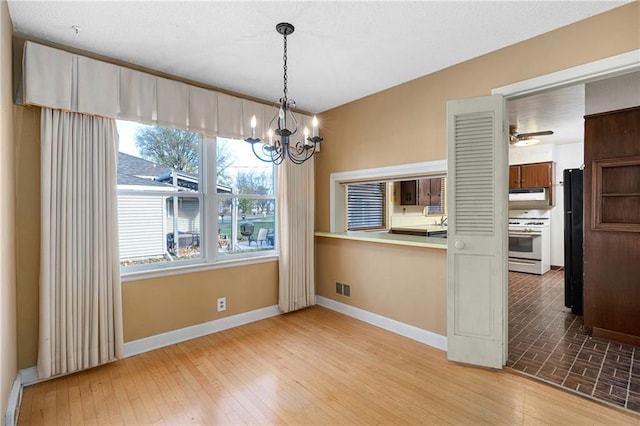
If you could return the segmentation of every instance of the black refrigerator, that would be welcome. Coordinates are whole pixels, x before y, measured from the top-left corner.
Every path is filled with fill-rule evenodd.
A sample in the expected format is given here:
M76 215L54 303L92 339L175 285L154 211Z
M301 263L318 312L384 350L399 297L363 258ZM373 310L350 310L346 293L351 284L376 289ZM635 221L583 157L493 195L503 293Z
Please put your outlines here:
M563 177L564 201L564 246L565 286L565 306L572 309L573 314L583 315L583 169L565 169Z

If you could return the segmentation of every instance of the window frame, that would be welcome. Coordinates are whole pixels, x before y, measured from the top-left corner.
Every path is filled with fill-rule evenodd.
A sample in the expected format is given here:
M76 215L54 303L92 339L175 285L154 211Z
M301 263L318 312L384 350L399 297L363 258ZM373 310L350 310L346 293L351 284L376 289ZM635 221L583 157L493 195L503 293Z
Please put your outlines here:
M437 161L403 164L399 165L332 173L330 177L330 233L342 233L347 232L346 203L346 184L353 183L360 183L375 181L382 181L403 180L421 177L446 177L447 173L447 160L435 160Z
M280 257L277 242L272 250L258 250L221 255L218 250L217 239L217 230L219 226L218 209L218 203L221 198L252 198L273 199L275 212L274 219L276 225L278 216L277 199L277 174L275 168L273 172L273 195L239 194L217 194L217 173L216 158L217 136L207 136L199 132L193 132L199 134L199 154L198 177L199 187L198 192L179 192L177 196L184 198L197 198L199 202L200 226L200 258L175 261L168 261L120 267L120 274L123 282L209 270L275 261ZM145 191L130 189L117 189L117 195L153 196L166 196L173 197L177 194L172 191ZM234 139L243 143L245 141Z

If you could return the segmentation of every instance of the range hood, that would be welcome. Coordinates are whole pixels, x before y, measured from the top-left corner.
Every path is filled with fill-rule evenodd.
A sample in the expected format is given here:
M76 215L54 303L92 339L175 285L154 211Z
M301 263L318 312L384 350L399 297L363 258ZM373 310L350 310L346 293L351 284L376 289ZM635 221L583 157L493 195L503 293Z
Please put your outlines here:
M548 197L547 188L521 188L516 189L509 189L509 201L547 201Z

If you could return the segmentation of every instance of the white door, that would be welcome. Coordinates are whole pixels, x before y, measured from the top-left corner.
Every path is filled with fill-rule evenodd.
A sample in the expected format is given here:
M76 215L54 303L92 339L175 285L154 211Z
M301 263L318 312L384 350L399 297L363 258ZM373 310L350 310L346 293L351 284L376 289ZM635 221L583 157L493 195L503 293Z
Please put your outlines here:
M447 357L452 361L500 369L505 365L507 357L507 285L508 281L507 262L508 240L508 161L507 124L505 120L505 102L501 94L482 97L447 102L448 192L447 314L448 330Z

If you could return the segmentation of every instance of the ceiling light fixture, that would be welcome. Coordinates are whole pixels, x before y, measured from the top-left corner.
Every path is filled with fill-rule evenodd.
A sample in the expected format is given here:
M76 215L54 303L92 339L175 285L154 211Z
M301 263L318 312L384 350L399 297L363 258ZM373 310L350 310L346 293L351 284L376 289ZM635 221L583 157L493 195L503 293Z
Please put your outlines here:
M251 137L244 140L251 144L254 155L260 160L280 165L287 156L295 164L301 164L312 157L319 148L319 144L324 139L318 135L318 119L314 116L312 124L312 134L310 138L308 129L304 127L304 139L292 145L289 139L298 132L298 124L291 110L295 105L295 100L287 98L287 36L294 32L294 26L289 23L279 23L276 27L277 32L284 36L284 45L283 65L284 73L284 95L278 102L278 111L269 123L268 136L269 140L262 143L260 139L255 137L257 121L255 114L251 119ZM276 128L272 129L273 124L277 124ZM256 150L257 143L261 149ZM275 140L273 134L277 136Z
M529 138L523 138L525 139L520 139L513 143L514 146L519 147L529 146L537 144L541 140L533 138L527 139Z

